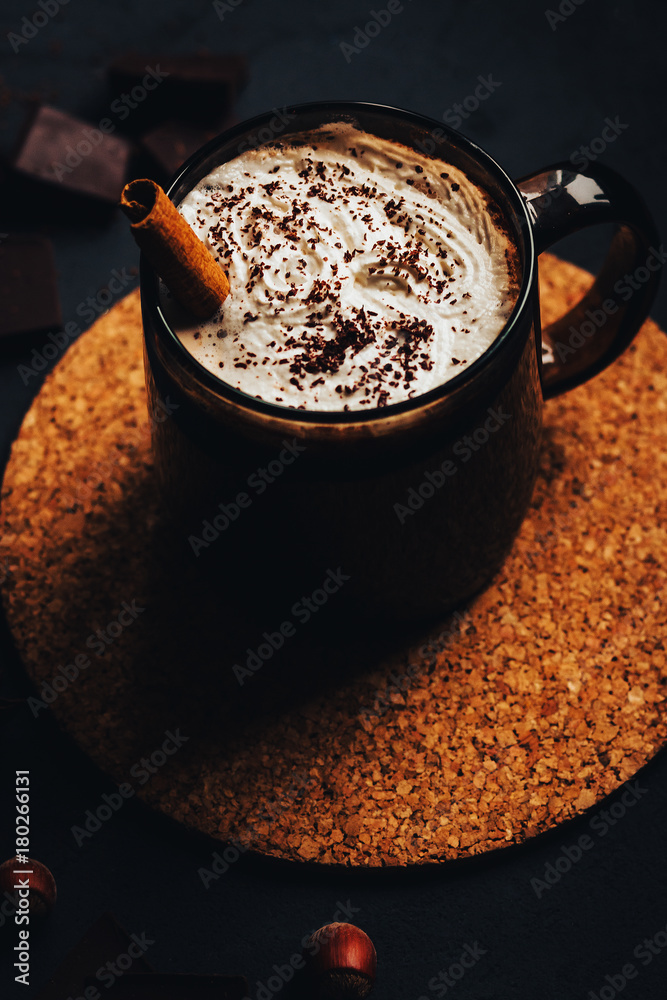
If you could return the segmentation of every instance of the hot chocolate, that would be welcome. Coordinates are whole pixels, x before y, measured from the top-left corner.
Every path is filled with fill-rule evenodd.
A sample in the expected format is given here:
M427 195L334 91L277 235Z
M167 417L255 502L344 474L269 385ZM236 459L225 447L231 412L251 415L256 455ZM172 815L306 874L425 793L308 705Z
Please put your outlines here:
M204 323L183 314L163 289L163 306L183 345L206 368L228 384L264 401L307 410L364 410L414 398L449 381L482 355L501 332L516 302L519 280L516 251L488 195L456 167L343 124L335 124L251 149L211 171L181 202L178 209L217 257L230 278L231 292L218 312Z

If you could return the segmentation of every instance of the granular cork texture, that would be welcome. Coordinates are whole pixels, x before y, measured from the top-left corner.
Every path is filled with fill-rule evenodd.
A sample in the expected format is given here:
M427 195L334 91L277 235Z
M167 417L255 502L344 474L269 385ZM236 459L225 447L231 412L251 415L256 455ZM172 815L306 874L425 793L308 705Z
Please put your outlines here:
M239 686L233 669L289 616L289 603L255 620L250 610L200 584L195 558L175 558L185 544L161 518L151 468L142 361L139 299L133 292L76 341L46 381L15 441L3 486L0 561L9 565L3 595L8 620L36 692L26 712L53 711L62 728L119 784L127 783L150 805L217 840L235 840L261 853L301 861L362 866L405 865L463 857L518 843L586 810L630 778L666 742L667 523L667 341L654 323L647 322L632 347L604 374L546 405L544 443L534 501L509 558L489 588L458 613L426 632L399 637L373 625L354 638L335 628L334 600ZM540 260L544 321L562 313L589 286L589 274L546 255Z

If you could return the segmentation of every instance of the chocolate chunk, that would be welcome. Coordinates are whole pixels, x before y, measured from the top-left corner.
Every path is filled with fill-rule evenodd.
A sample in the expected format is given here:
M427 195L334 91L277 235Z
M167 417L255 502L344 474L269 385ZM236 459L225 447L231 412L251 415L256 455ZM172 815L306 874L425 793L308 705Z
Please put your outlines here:
M39 107L26 124L23 140L13 162L14 167L21 175L67 193L115 206L125 182L131 147L127 140L111 133L116 127L110 118L102 119L96 126L78 119L58 109L44 105Z
M149 153L162 176L169 179L186 160L200 148L220 133L238 122L237 118L230 116L219 128L207 129L184 121L172 119L163 123L142 136L140 141L143 148Z
M0 300L3 304L0 314L0 337L58 329L63 325L57 288L52 245L48 239L31 235L10 235L0 241Z
M227 116L238 94L247 81L247 61L244 55L235 53L224 55L215 54L169 55L128 53L111 64L108 69L108 77L113 99L112 108L116 104L129 110L122 127L134 132L144 131L169 119L177 118L202 123L217 124Z
M96 976L97 971L109 962L114 963L120 956L128 954L132 959L132 972L145 974L153 971L141 952L134 958L138 950L136 942L115 920L110 914L103 914L84 935L76 946L69 951L46 985L34 1000L63 1000L63 998L84 996L84 990L91 981L99 987L103 984ZM138 979L142 976L136 975L132 978Z
M248 995L248 985L244 976L176 974L162 974L134 975L130 973L116 980L109 994L109 1000L185 1000L241 1000Z

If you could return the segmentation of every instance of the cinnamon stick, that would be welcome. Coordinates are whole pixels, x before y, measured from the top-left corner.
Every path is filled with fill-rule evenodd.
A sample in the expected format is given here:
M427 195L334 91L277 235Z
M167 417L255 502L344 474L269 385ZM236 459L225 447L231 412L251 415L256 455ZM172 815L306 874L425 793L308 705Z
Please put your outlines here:
M159 185L149 179L138 179L127 184L121 193L120 207L130 220L132 233L141 250L178 301L199 319L208 318L218 309L230 291L229 281L214 256L194 232Z

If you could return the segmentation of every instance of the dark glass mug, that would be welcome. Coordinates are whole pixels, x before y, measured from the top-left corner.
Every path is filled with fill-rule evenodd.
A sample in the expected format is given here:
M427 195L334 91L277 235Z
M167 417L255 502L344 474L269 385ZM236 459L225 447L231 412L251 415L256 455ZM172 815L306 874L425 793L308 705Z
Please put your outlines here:
M242 600L293 600L335 578L341 603L363 614L411 620L442 615L483 587L500 567L528 509L535 481L540 445L543 400L581 383L608 365L629 343L647 315L656 292L660 266L657 231L641 199L623 178L596 163L579 172L568 163L557 164L514 183L485 152L456 132L422 116L394 108L360 103L324 102L275 110L232 128L201 149L181 169L167 192L176 203L213 168L252 147L335 121L351 122L364 131L428 152L459 167L491 196L513 238L522 278L516 306L501 333L480 358L445 384L413 399L372 411L304 411L258 400L225 384L195 361L170 328L160 308L158 277L143 258L140 264L146 372L150 411L166 417L152 422L154 455L164 502L177 525L185 555L234 585ZM584 299L553 326L540 331L537 256L556 241L586 226L612 222L618 225L600 274Z

